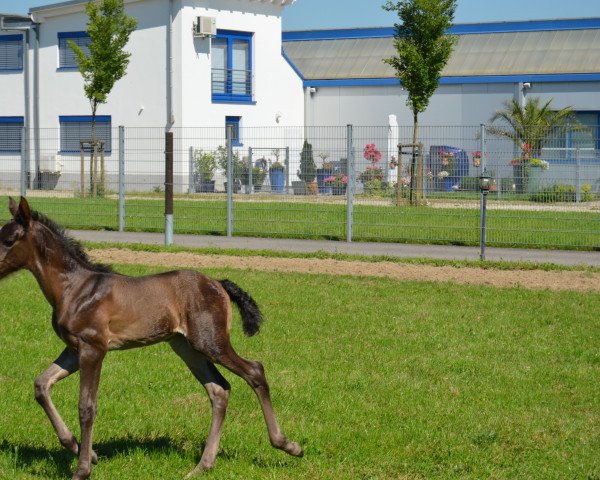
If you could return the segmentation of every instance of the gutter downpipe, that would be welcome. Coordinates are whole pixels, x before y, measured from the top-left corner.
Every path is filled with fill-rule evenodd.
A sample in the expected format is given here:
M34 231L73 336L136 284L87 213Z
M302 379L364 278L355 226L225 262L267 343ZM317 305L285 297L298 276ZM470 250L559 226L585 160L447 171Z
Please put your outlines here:
M173 21L173 0L169 0L169 20L167 30L167 99L166 97L167 105L167 131L171 131L172 127L175 122L173 107L173 55L172 51Z
M36 175L39 171L40 161L40 152L41 148L40 143L39 100L39 39L40 35L39 28L39 24L35 22L33 30L35 35L33 62L34 63L33 72L33 126L35 143L34 144L34 158ZM34 185L37 188L41 185Z
M28 20L32 23L28 26L24 27L5 25L3 15L0 19L0 31L19 31L24 33L23 69L24 85L24 117L25 137L24 141L25 159L25 168L27 173L27 177L25 181L27 188L30 188L30 131L31 122L30 105L31 101L30 96L30 82L29 53L30 37L29 32L35 24L31 18Z

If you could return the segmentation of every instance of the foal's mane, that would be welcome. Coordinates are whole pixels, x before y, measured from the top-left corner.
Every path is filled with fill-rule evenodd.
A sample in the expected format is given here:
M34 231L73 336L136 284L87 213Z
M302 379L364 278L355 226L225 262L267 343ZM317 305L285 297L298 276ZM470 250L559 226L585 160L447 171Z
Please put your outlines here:
M113 272L111 267L107 265L92 262L82 246L79 242L66 234L64 228L59 225L40 212L36 211L31 211L31 216L33 220L38 222L43 225L54 234L57 241L63 245L65 253L64 260L68 265L73 266L77 264L82 265L88 269L100 273L108 273Z

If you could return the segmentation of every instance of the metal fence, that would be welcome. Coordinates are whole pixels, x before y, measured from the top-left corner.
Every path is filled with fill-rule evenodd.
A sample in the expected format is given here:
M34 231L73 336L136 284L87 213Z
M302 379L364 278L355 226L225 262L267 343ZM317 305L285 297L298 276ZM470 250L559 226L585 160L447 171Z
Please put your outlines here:
M581 129L557 126L542 138L528 137L528 144L506 138L507 133L492 127L421 127L417 146L412 146L412 127L385 126L242 128L228 141L225 128L173 128L173 223L175 233L333 239L338 240L478 245L481 227L479 177L484 173L492 178L487 199L487 244L495 246L595 249L600 247L600 163L597 128ZM91 162L92 150L83 138L81 151L61 152L61 130L44 128L37 133L20 128L0 133L0 195L26 194L35 207L69 228L165 231L165 130L161 128L118 128L106 132L104 142L110 148L99 149L97 162ZM8 211L1 209L0 220L8 219Z

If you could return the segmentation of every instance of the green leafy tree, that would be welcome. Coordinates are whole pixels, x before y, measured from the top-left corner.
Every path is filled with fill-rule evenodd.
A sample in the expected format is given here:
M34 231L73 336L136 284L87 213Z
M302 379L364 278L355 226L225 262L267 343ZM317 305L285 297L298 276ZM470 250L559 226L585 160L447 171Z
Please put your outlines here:
M539 157L542 148L550 139L555 138L556 127L563 127L571 122L575 129L579 128L574 116L573 107L565 107L559 110L553 110L551 106L552 99L542 104L540 97L527 97L524 106L517 99L509 99L504 102L503 108L496 111L490 119L491 124L500 121L500 125L491 125L487 131L493 135L509 139L520 149L526 144L534 157Z
M445 34L452 24L458 0L405 0L395 1L389 0L382 6L385 10L397 13L401 23L395 24L394 45L397 54L383 61L392 66L396 71L397 76L408 93L407 104L413 115L413 145L416 145L418 137L418 115L427 109L430 98L437 88L441 74L452 52L457 37ZM416 180L416 152L413 146L410 199L412 204L414 186L422 184ZM416 195L416 202L418 205L420 195Z
M69 45L75 54L79 69L84 81L84 93L90 104L92 112L91 140L93 147L92 152L96 150L96 139L95 134L97 105L106 103L115 83L125 75L131 54L124 50L131 34L137 28L137 20L125 14L123 0L102 0L89 2L86 7L86 12L88 16L87 33L90 37L89 50L89 55L73 42L69 41ZM91 163L95 166L90 168L90 173L97 168L97 160L92 153ZM93 178L94 192L96 179L94 174ZM102 165L102 177L104 177L104 169Z

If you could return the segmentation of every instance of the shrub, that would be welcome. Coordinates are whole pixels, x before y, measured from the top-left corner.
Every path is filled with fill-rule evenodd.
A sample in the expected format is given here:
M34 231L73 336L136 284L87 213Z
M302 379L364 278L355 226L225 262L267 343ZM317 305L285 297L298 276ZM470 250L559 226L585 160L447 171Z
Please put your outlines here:
M531 194L529 198L531 201L544 203L565 202L574 202L576 199L576 190L574 186L565 184L556 184L544 188L536 192Z
M298 173L298 177L303 181L309 183L313 181L316 177L316 165L314 160L313 153L312 145L305 139L304 142L300 157L300 164Z

